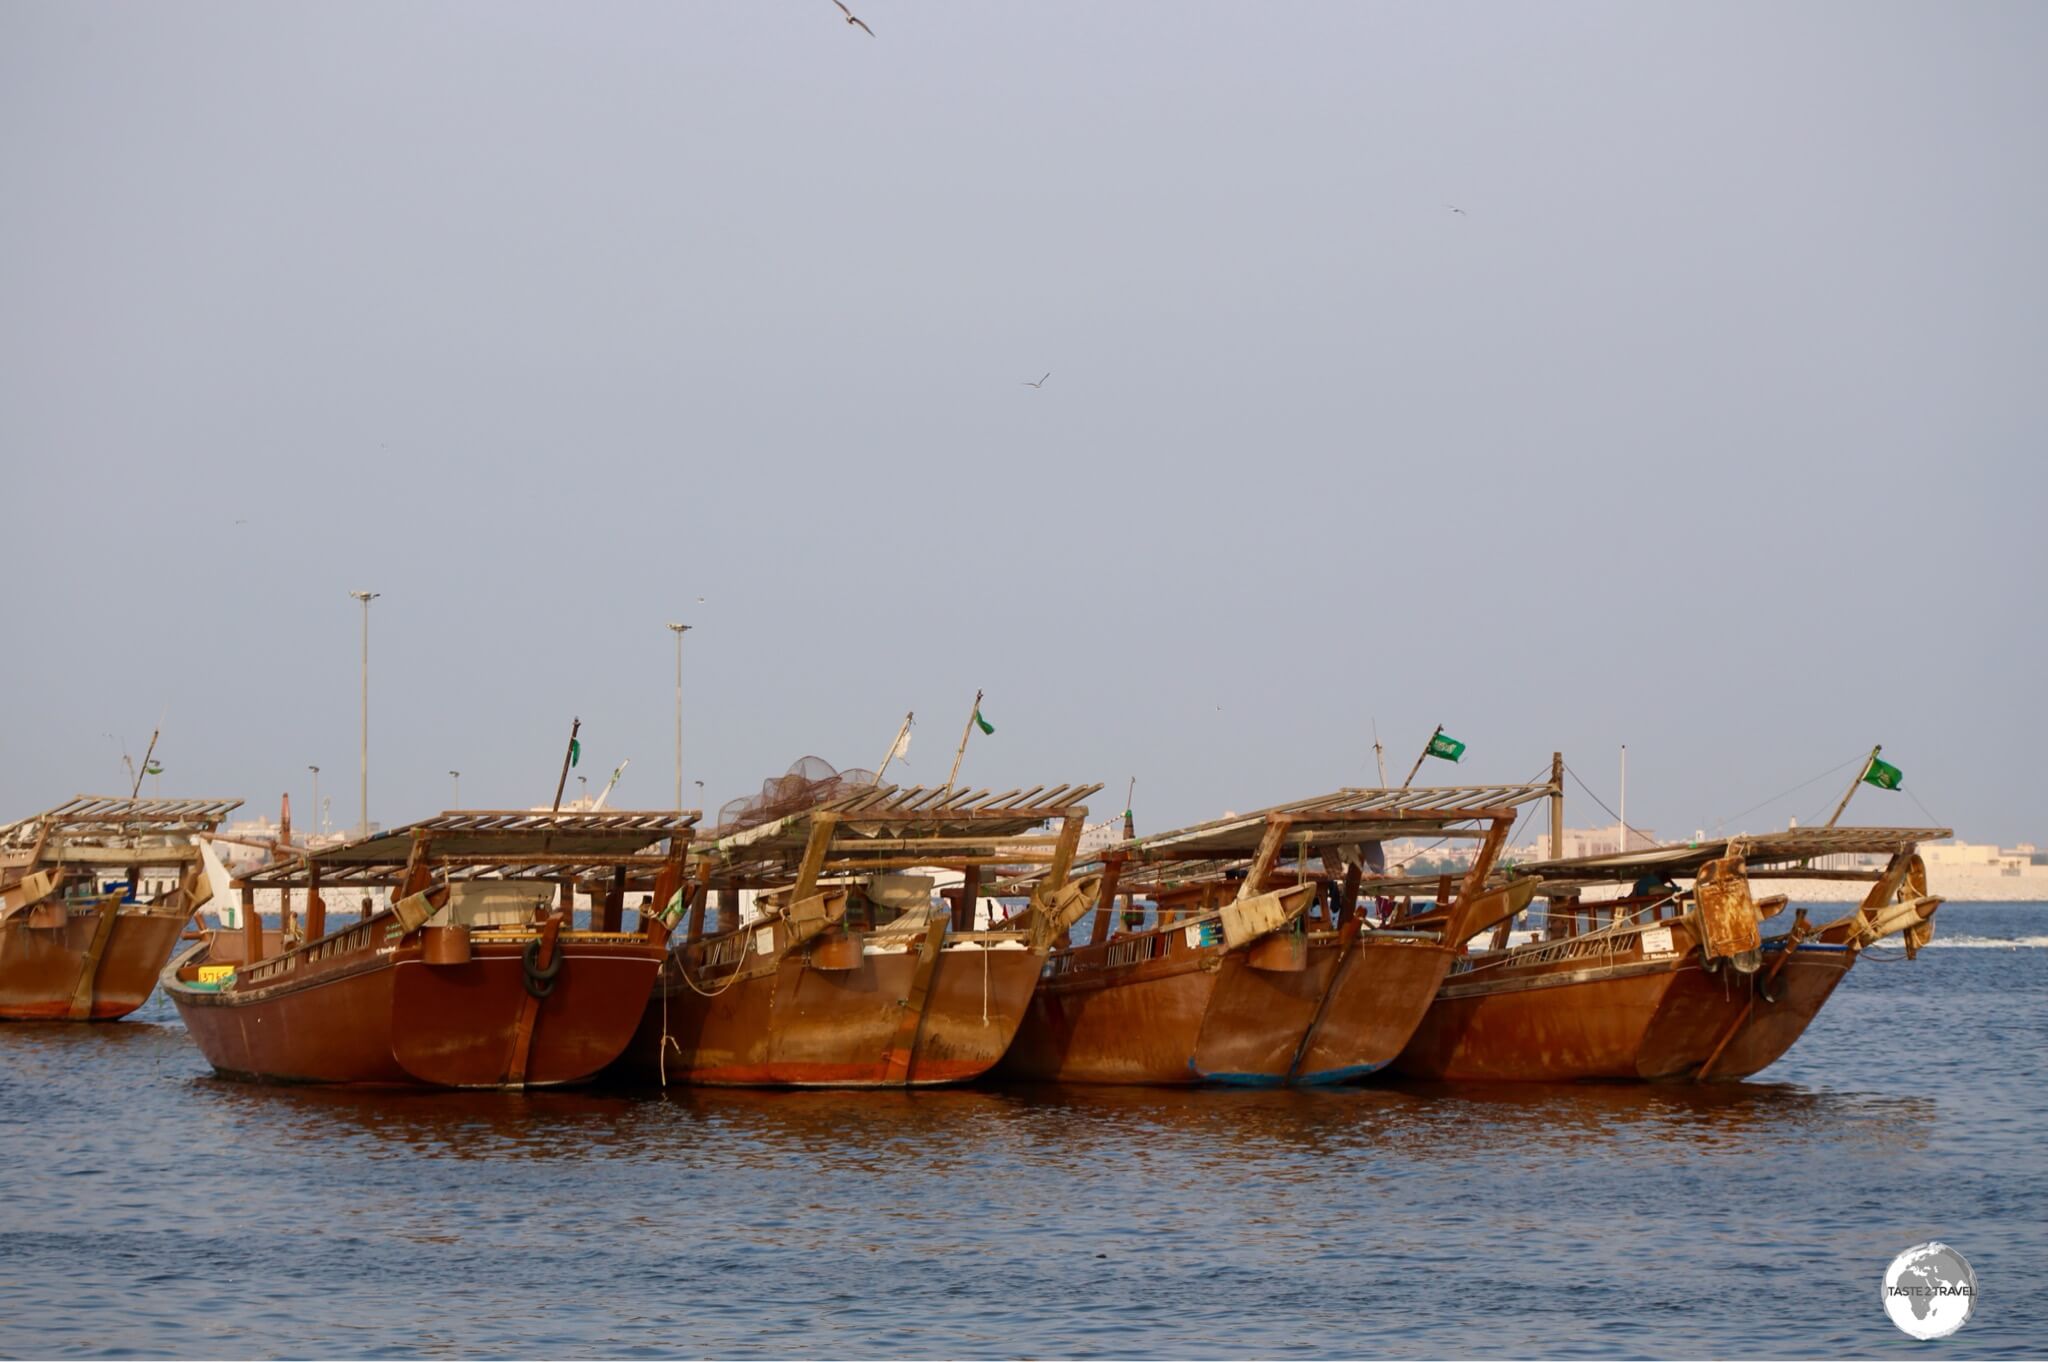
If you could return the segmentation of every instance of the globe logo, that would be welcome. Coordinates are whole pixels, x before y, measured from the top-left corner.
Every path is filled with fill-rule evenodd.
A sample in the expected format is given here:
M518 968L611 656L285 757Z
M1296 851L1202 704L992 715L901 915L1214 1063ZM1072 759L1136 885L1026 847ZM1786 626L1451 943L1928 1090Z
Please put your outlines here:
M1969 1263L1953 1248L1936 1240L1909 1247L1892 1261L1883 1278L1883 1305L1890 1318L1904 1333L1918 1340L1933 1340L1953 1334L1972 1316L1977 1283Z

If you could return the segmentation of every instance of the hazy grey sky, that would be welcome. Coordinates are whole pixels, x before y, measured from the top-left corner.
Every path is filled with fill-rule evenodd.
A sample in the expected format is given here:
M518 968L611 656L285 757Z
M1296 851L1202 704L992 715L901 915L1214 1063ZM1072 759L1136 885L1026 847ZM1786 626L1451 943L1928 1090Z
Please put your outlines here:
M137 756L162 713L163 792L305 800L315 762L340 823L355 818L359 613L347 590L373 588L371 816L396 823L445 806L456 767L467 805L522 806L549 798L569 718L581 715L591 786L630 756L615 804L659 807L673 796L673 619L686 620L686 769L712 808L803 754L872 767L908 708L919 715L907 778L941 781L976 687L998 732L971 748L963 776L987 785L1100 779L1109 812L1134 774L1141 829L1371 780L1374 717L1396 778L1438 721L1471 749L1436 781L1530 778L1556 746L1611 804L1626 741L1631 821L1683 836L1883 743L1921 803L1970 837L2048 842L2043 436L2048 403L2048 8L2037 4L1194 5L859 2L871 40L824 0L687 3L0 4L0 452L6 460L6 678L0 816L119 784L119 736ZM1755 829L1826 814L1846 772L1730 823ZM1865 790L1850 821L1926 821L1906 795ZM1573 788L1574 824L1605 818Z

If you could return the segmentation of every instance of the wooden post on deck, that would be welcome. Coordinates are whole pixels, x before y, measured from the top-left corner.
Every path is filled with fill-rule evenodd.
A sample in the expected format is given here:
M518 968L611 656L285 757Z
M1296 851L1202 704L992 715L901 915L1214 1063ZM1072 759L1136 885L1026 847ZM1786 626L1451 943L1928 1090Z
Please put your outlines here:
M1107 940L1115 907L1116 896L1124 862L1123 856L1113 856L1105 860L1103 877L1100 883L1090 937L1090 945L1099 945Z
M319 886L319 871L317 862L310 867L308 895L305 918L305 939L311 941L325 936L325 907Z
M708 886L698 878L691 886L685 940L691 942L701 940L705 933L705 921L706 905L709 894Z
M627 869L624 865L615 868L609 892L605 896L600 930L610 933L620 933L623 929L623 916L626 893ZM657 894L657 901L652 905L655 914L661 913L666 907Z
M963 879L953 917L954 928L959 931L970 931L974 929L974 922L980 887L981 867L977 862L964 867Z
M253 964L263 958L263 928L261 918L255 909L254 889L244 884L240 889L245 964Z

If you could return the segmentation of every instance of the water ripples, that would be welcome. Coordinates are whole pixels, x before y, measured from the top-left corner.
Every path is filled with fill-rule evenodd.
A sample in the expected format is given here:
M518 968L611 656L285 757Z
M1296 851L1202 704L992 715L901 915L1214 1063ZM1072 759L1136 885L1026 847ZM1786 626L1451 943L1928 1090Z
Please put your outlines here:
M1968 1357L2035 1352L2048 1333L2048 1183L2039 1149L2048 1038L2048 972L2041 952L1963 950L1855 972L1803 1042L1758 1082L1713 1087L1416 1085L1282 1092L1015 1087L933 1092L369 1093L241 1085L212 1078L161 998L121 1026L0 1028L0 1353L66 1355L1020 1355L1144 1356L1874 1354L1910 1349L1877 1306L1878 1274L1900 1247L1939 1236L1969 1255L1984 1286L1977 1319L1945 1351ZM2025 921L1980 915L1972 934L2040 934L2048 909Z

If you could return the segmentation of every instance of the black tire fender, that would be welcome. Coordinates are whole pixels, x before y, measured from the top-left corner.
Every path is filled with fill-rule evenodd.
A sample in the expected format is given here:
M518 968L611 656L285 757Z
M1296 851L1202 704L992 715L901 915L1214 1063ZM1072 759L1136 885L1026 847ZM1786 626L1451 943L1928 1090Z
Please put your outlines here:
M539 964L542 938L536 937L527 944L522 956L522 962L525 986L530 995L537 999L544 999L552 993L563 964L563 954L558 945L553 957L544 969Z

